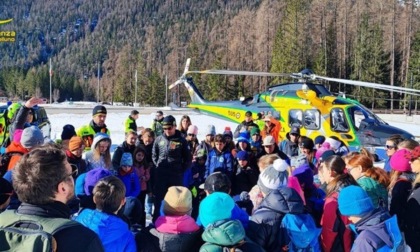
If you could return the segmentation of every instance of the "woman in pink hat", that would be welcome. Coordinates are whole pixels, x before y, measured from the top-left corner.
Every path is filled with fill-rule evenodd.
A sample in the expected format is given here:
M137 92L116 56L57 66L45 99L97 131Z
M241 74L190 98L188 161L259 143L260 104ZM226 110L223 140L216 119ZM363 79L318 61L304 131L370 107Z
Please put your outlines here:
M389 211L391 215L396 214L400 228L402 228L402 222L404 211L407 206L407 200L410 194L411 194L412 184L415 178L415 174L411 171L411 166L408 159L406 158L410 153L410 151L406 149L399 149L392 155L390 160L391 172L390 184L388 188L389 192L391 198Z

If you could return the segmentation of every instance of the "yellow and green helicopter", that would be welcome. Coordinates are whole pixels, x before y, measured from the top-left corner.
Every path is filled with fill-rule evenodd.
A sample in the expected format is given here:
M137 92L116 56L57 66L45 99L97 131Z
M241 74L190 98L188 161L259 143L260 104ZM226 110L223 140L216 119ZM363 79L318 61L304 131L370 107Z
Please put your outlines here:
M330 136L336 136L349 146L384 146L388 137L394 134L399 134L406 138L414 139L413 135L404 130L390 125L384 121L356 100L333 95L324 85L314 83L318 80L322 80L378 89L416 95L420 95L420 90L359 81L348 80L319 76L306 69L299 73L289 74L282 74L259 72L219 70L189 71L190 58L188 60L183 75L174 83L169 86L170 89L180 84L184 84L192 101L187 105L203 114L239 123L245 119L245 111L251 111L254 115L258 113L271 114L281 122L281 131L279 137L284 139L292 126L300 127L301 134L313 138L319 135ZM256 94L243 100L231 101L209 101L205 100L193 82L192 78L186 76L191 73L237 75L266 76L277 77L292 76L295 82L285 83L269 87L266 91Z

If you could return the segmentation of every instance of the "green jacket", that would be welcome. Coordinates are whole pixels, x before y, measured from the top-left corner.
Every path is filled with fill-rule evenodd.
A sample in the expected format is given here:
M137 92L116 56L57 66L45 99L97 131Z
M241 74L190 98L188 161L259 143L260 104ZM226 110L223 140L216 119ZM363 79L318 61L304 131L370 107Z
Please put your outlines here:
M126 133L130 131L131 130L135 132L137 132L137 125L135 120L129 115L127 119L125 120L124 125L124 132Z
M360 186L364 189L372 200L373 204L376 209L378 206L387 207L388 205L388 193L386 188L377 181L369 177L363 176L357 180L357 181Z
M76 130L76 135L82 138L82 139L85 146L84 152L90 150L92 145L95 134L100 132L108 134L109 137L110 135L110 131L105 127L101 129L102 130L96 132L92 126L92 121L90 124L81 126L81 127Z
M163 134L163 128L162 123L163 119L159 121L155 119L156 120L153 120L151 128L154 132L155 133L155 137L157 137Z
M233 248L237 248L244 252L249 251L256 252L265 251L260 246L250 240L246 237L244 228L239 220L224 220L208 226L204 231L202 235L202 239L206 243L200 247L200 252L221 252L226 251L223 249L229 248L230 252Z

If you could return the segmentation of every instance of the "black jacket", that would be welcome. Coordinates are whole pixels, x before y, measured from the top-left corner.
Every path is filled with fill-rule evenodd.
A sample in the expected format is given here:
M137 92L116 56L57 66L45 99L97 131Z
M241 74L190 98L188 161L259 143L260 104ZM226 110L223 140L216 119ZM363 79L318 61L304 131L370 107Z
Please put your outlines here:
M276 251L281 252L284 245L281 236L280 226L283 218L287 213L300 214L305 212L303 202L300 196L294 189L284 187L278 190L274 190L266 196L259 207L252 216L248 226L247 236L266 250L270 252Z
M71 252L78 251L82 251L86 252L90 251L94 252L99 251L104 251L101 241L96 233L80 224L72 226L59 231L53 236L57 242L57 250L62 252L67 251ZM70 210L65 204L56 201L45 205L34 205L23 203L17 210L17 214L34 215L47 218L70 218Z
M165 133L155 139L153 146L152 158L158 173L163 172L167 174L181 174L191 166L191 155L187 141L183 138L177 129L176 132L173 136L167 137Z
M136 146L134 145L129 145L125 140L122 144L117 147L113 155L112 160L113 169L117 172L120 166L121 156L122 158L123 153L128 152L132 154L133 154L134 151Z
M403 227L402 231L404 231L407 244L411 247L412 251L420 251L420 193L420 185L416 184L415 188L408 200L407 205L404 216Z
M259 128L257 124L256 124L251 120L250 122L246 122L245 120L238 125L233 134L233 138L238 138L240 133L242 129L246 129L249 132L252 127L254 127Z

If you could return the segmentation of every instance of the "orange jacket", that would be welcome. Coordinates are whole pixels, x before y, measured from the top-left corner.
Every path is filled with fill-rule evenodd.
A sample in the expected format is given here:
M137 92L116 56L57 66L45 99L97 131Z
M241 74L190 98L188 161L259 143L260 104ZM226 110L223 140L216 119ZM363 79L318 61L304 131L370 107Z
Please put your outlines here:
M272 117L270 119L271 124L274 125L274 126L269 129L266 124L261 131L261 134L263 141L266 136L271 135L274 139L277 145L281 140L281 138L279 134L279 133L281 129L281 123Z
M23 155L29 152L26 148L23 147L20 143L13 141L12 141L10 145L6 148L6 153L11 153L9 152L17 153L19 154L13 155L12 156L8 166L8 170L12 170Z

